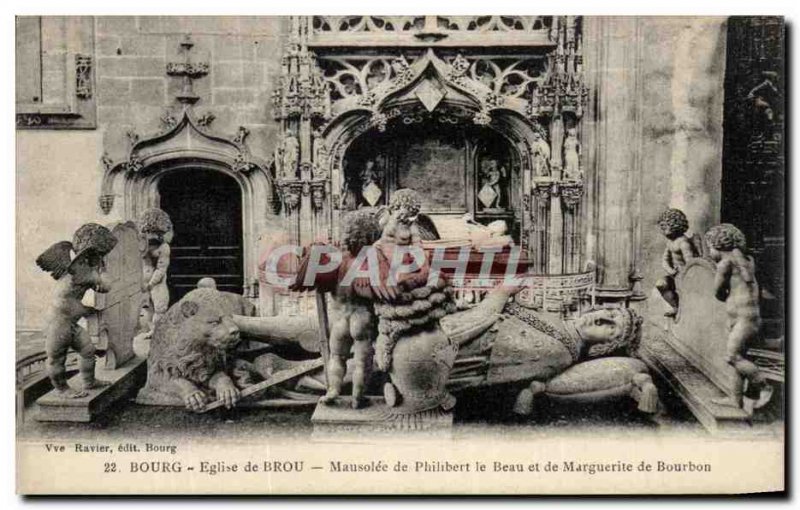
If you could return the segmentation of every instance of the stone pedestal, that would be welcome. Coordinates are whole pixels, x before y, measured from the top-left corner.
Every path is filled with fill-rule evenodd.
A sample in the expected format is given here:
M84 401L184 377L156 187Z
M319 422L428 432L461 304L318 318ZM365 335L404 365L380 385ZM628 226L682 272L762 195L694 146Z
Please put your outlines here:
M98 381L110 383L106 386L89 390L88 395L81 398L65 398L54 390L52 390L37 400L36 420L47 422L92 422L100 415L112 409L115 404L126 397L143 384L146 373L146 360L141 358L134 358L123 366L115 369L107 369L97 366L95 375ZM80 374L72 377L69 381L70 386L74 388L81 388Z
M680 298L680 308L676 319L663 317L664 306L659 306L661 298L654 292L649 302L648 316L643 328L640 355L649 366L674 392L705 427L713 433L751 430L751 415L743 409L715 404L716 400L732 394L738 377L733 367L725 362L728 331L725 304L714 297L715 265L706 259L695 258L686 265L676 283Z
M360 434L396 433L400 431L407 431L411 432L420 431L428 434L432 432L446 432L451 429L453 421L453 411L445 411L440 407L414 414L398 414L390 407L386 403L382 397L370 397L367 404L363 407L358 409L351 408L351 397L341 397L332 404L318 403L312 417L315 437L345 432Z
M711 400L725 397L725 393L696 367L688 363L684 357L674 349L666 339L666 333L657 329L652 323L647 323L643 329L644 338L640 350L640 355L654 374L672 390L683 402L701 424L710 432L714 434L746 433L752 430L749 415L742 409L714 404Z

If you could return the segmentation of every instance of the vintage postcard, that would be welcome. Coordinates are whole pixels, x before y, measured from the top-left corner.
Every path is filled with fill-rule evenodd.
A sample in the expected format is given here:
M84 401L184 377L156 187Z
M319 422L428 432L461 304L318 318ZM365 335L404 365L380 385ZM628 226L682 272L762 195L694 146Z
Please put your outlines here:
M745 494L785 492L785 29L782 17L666 17L490 14L466 16L16 16L16 487L20 494L505 495Z

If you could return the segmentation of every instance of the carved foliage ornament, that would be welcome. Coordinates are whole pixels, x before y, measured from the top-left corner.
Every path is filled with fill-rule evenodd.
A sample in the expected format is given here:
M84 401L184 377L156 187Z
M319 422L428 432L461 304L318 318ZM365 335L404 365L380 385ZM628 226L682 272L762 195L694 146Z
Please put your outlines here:
M193 86L193 80L203 77L209 73L209 64L206 62L192 62L190 56L190 52L194 45L189 35L186 35L180 46L185 59L181 62L170 62L166 64L166 71L168 75L182 78L182 89L175 98L180 102L186 105L191 105L198 101L199 97L194 93Z
M555 182L547 181L535 183L532 189L532 194L538 201L540 206L546 206L550 197L560 197L565 207L569 209L574 209L577 204L579 204L584 192L584 186L582 182L577 181L565 181Z
M104 215L105 214L109 214L113 207L114 203L115 195L111 194L102 194L99 199L99 205Z
M314 117L326 119L330 118L330 100L329 87L316 63L316 57L305 49L301 49L296 43L290 43L286 47L282 61L283 70L278 85L273 93L272 99L273 105L273 115L276 120L300 117L307 119Z
M243 145L247 137L249 136L250 132L246 127L240 126L237 131L236 135L232 140L235 144L239 145ZM213 115L212 118L213 120Z
M75 54L76 86L76 96L81 99L90 99L93 93L92 80L92 57L88 55Z
M551 195L553 191L550 183L537 183L532 190L533 195L539 200L540 205L548 200Z
M582 183L578 182L574 183L562 183L560 189L562 201L568 209L573 210L580 202L584 192L584 187Z
M232 165L232 169L237 172L241 172L246 173L251 171L256 168L257 165L249 160L247 156L243 151L239 151L235 157Z
M166 70L167 74L171 76L188 76L192 78L198 78L207 75L209 71L209 64L206 62L172 62L167 63Z
M563 23L556 24L557 40L562 41L557 47L555 51L548 56L548 70L544 82L534 87L528 103L527 114L531 117L558 114L562 112L570 112L575 114L579 119L582 115L588 98L588 90L584 83L583 77L582 35L577 18L568 16Z
M207 112L198 117L197 121L198 125L203 127L208 128L211 124L216 118L215 114Z
M312 16L312 34L349 34L366 33L383 34L389 36L400 33L413 33L436 32L448 33L463 32L467 33L508 32L526 32L530 33L543 32L549 35L553 22L552 16Z
M161 117L161 121L164 126L166 132L167 131L172 130L177 124L177 119L171 112L167 112Z
M408 93L419 100L430 113L441 105L447 93L446 87L452 87L473 97L477 102L478 113L473 120L477 125L486 125L491 122L491 111L500 108L515 110L523 115L527 114L526 106L530 103L532 91L545 85L548 61L545 55L520 57L510 56L505 57L467 56L462 54L441 58L429 49L424 55L417 57L406 55L365 58L329 56L316 60L319 66L320 74L328 86L330 107L337 116L354 109L372 109L374 117L372 124L380 129L383 125L382 119L376 115L381 113L381 106L384 101L401 93L417 79L418 83ZM276 107L286 110L287 103L278 102ZM294 79L290 75L286 81L291 84ZM427 73L431 66L434 70L432 74Z
M325 195L325 190L324 183L320 182L316 183L312 183L311 188L312 207L313 207L315 211L321 211L323 207L324 203Z
M292 181L290 182L279 182L276 186L284 212L288 215L298 208L300 204L301 196L303 194L304 182Z

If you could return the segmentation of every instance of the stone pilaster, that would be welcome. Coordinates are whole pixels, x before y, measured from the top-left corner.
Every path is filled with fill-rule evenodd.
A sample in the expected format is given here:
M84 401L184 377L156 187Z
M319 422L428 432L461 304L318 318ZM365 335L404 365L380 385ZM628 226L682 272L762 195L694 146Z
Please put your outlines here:
M641 183L641 133L638 120L640 104L639 55L640 40L639 21L632 17L586 17L585 24L586 77L590 92L589 113L584 119L587 134L587 196L589 201L587 219L587 258L596 263L598 280L597 291L600 298L628 300L633 295L631 278L636 269L639 234L639 198Z

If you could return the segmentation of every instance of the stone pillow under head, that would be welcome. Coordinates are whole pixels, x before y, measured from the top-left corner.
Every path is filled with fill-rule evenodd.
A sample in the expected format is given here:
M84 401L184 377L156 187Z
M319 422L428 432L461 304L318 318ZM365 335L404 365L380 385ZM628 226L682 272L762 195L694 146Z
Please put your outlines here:
M639 374L648 374L648 370L645 364L639 359L627 357L605 357L584 362L573 366L549 381L546 386L546 395L558 399L592 402L614 396L629 395L633 387L633 377Z

